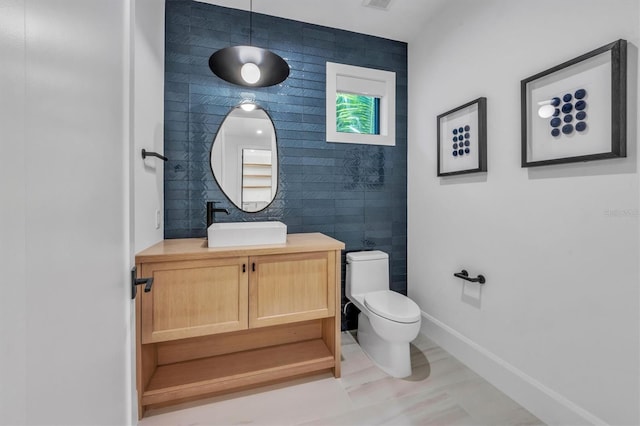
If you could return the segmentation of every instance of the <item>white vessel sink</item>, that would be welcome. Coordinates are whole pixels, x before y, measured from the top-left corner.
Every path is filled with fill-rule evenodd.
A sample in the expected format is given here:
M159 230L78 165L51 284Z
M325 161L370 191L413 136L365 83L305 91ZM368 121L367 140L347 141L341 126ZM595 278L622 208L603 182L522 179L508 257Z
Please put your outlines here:
M208 247L212 248L238 246L255 245L286 244L287 227L284 223L277 221L263 221L261 222L239 222L213 223L208 229Z

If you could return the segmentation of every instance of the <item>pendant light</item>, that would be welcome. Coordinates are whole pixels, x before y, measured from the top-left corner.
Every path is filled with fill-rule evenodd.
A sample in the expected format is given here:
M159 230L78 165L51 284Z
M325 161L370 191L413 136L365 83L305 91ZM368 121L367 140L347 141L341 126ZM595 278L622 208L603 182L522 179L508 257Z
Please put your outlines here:
M252 46L252 0L250 0L250 13L249 46L232 46L216 51L209 59L209 66L212 72L219 77L231 83L243 86L256 87L266 87L281 83L289 76L290 69L286 61L278 55L268 50Z

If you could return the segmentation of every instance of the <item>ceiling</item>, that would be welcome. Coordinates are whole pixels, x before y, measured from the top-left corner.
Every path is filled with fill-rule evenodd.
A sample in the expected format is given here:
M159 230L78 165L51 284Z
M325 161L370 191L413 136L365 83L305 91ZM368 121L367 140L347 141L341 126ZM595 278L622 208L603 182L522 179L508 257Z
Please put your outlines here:
M342 29L399 41L409 42L418 34L428 20L432 16L450 0L392 0L387 11L363 6L363 0L253 0L253 11L259 13L325 26ZM237 9L250 10L250 0L197 0L203 2Z

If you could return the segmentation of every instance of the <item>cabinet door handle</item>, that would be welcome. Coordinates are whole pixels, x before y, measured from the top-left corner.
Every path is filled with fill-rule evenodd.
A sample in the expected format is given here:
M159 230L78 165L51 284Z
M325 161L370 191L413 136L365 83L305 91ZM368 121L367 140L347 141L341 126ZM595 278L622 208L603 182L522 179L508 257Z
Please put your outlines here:
M242 272L245 273L246 271L246 264L243 264L242 267Z
M252 271L255 272L255 263L256 262L252 263Z

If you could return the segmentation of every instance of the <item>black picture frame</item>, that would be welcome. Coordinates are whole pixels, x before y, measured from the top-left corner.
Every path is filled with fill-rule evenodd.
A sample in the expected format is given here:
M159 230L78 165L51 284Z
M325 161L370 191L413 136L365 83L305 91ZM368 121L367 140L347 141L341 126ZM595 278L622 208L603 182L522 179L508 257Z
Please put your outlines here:
M528 167L626 157L627 119L627 40L620 39L542 72L536 74L521 81L521 167Z
M481 97L437 116L437 176L448 176L487 171L487 97ZM462 145L458 146L461 141Z

